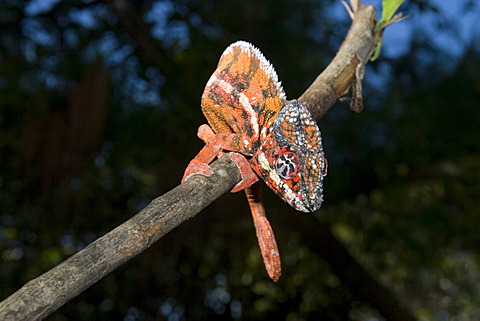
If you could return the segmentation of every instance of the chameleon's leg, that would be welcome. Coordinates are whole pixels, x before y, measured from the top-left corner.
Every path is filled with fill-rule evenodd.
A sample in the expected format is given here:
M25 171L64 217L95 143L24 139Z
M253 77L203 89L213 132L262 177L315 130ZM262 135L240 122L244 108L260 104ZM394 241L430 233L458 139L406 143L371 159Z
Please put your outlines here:
M199 126L197 133L197 137L198 137L206 143L208 143L208 142L215 134L210 126L206 124L203 124Z
M229 151L235 152L239 153L243 155L252 156L253 154L252 147L250 139L246 135L242 134L232 133L214 133L210 126L206 124L202 124L198 129L197 136L201 139L207 144L212 144L224 150Z
M242 180L236 185L234 187L230 192L234 193L247 188L251 186L259 180L257 175L256 175L247 159L242 155L238 153L233 152L228 154L228 156L237 166L241 174Z
M268 273L272 280L277 282L281 274L281 265L280 256L273 231L268 220L266 218L264 206L262 202L261 187L258 182L250 187L245 189L245 191L250 207L256 231L257 238L265 266Z
M202 149L195 158L191 160L186 169L184 173L183 177L181 181L182 183L189 179L193 175L199 174L205 176L210 176L214 173L208 164L214 159L219 152L219 149L215 149L215 147L207 143Z
M210 176L213 172L208 164L217 156L222 155L224 150L239 152L245 155L252 155L251 148L249 141L242 134L226 133L215 134L209 125L204 124L199 127L197 135L200 138L207 144L189 164L183 176L182 182L186 181L189 177L195 174L200 174L206 176ZM231 191L236 192L254 184L259 179L252 169L250 164L244 156L238 153L229 153L229 158L236 164L240 171L242 179Z
M197 136L203 140L206 144L202 149L196 156L195 158L191 160L185 171L181 182L184 182L193 175L198 174L206 176L210 176L214 173L208 164L220 153L220 146L215 146L208 141L215 135L212 129L208 125L204 124L198 128Z

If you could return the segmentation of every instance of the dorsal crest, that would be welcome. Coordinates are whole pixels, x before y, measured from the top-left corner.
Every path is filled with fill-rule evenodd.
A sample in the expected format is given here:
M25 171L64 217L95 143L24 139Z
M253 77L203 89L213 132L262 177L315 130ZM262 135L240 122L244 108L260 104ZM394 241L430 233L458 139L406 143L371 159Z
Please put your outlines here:
M229 55L240 56L239 52L245 54L254 61L258 61L258 67L267 78L275 84L276 91L280 99L285 100L286 96L280 81L279 82L278 76L272 64L268 61L260 50L256 47L250 43L245 41L237 41L226 48L222 55L220 59L219 67L223 59L229 61ZM238 63L248 65L242 57L237 58Z
M261 129L271 127L276 116L285 102L285 94L273 67L260 51L250 43L243 41L239 41L232 44L223 52L216 69L207 83L202 98L202 109L204 113L215 132L225 132L244 133L251 137L253 141L261 141L266 135L267 131Z

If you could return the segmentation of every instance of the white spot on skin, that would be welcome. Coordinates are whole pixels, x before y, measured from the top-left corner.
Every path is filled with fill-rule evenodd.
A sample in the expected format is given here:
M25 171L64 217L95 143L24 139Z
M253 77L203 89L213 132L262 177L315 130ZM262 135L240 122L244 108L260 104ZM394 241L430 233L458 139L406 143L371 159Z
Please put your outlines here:
M254 133L254 137L258 137L259 133L259 129L258 120L257 114L250 103L248 98L244 93L240 93L239 96L239 100L245 112L249 115L250 119L250 124L252 125L252 129ZM231 85L227 82L222 80L218 80L218 78L212 76L211 80L213 78L217 79L219 87L227 93L230 94L232 93L234 89L232 85Z
M252 129L254 133L254 137L258 137L259 135L259 127L257 114L252 107L247 96L245 94L241 93L240 94L240 102L242 105L244 109L250 117L250 124L252 125Z
M262 140L263 140L268 136L270 132L270 128L266 126L262 128L261 133Z
M265 153L259 153L258 158L260 164L262 168L263 169L267 171L268 171L269 175L270 178L278 185L282 184L281 179L277 173L271 168L269 163L264 154Z
M229 94L232 93L233 89L233 86L232 86L228 83L222 80L218 80L218 79L219 78L215 77L219 83L218 85L227 93ZM212 78L214 78L213 76Z

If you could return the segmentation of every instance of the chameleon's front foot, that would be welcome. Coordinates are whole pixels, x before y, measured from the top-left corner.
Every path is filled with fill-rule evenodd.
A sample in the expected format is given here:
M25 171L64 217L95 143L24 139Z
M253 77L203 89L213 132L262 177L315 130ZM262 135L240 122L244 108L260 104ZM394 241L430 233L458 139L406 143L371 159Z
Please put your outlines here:
M232 152L227 155L235 164L238 168L241 174L242 180L230 191L233 193L240 191L252 185L258 181L258 177L252 169L250 164L246 158L241 154ZM209 165L197 159L198 155L197 157L190 161L189 165L185 171L182 179L182 183L189 179L191 176L196 175L211 176L213 173L213 171Z
M183 177L181 181L182 183L189 179L191 176L199 174L207 177L212 175L213 171L208 164L217 156L221 153L220 146L210 143L210 139L214 137L215 135L210 126L204 124L199 127L197 135L200 138L205 141L206 144L193 160L191 160L184 173Z
M191 177L191 176L196 175L211 176L213 173L213 171L209 165L205 163L199 161L195 159L194 159L192 160L191 160L187 168L184 173L183 177L181 181L183 183Z
M209 125L204 124L199 127L197 134L206 144L193 160L191 160L182 178L182 183L189 179L191 176L199 174L207 177L212 175L213 171L208 164L216 157L221 157L224 153L224 149L229 150L238 150L234 147L236 146L242 151L246 153L250 152L250 147L247 145L242 148L238 147L238 141L243 139L243 135L233 134L215 134ZM258 181L258 178L247 159L240 153L231 152L227 155L237 166L241 174L242 180L230 192L236 192L246 188Z

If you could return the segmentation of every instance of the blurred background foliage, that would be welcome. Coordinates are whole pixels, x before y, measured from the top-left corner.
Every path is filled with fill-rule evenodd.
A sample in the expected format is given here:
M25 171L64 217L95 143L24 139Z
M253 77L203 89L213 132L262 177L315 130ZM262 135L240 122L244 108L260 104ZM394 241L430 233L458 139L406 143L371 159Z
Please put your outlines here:
M381 58L368 66L364 87L365 111L356 115L344 103L340 103L320 121L329 167L323 208L309 217L320 225L313 225L270 192L266 191L267 213L276 232L283 262L283 274L278 284L270 281L263 267L247 205L242 193L225 195L193 219L180 226L140 255L58 310L48 320L238 320L242 319L313 320L380 320L383 307L356 282L366 275L343 273L355 266L371 277L375 286L392 294L391 306L401 303L420 320L478 320L480 316L479 206L480 202L480 56L478 24L465 24L480 17L477 1L410 0L400 8L411 17L387 29ZM195 129L204 121L199 104L202 90L224 47L240 38L254 43L272 61L290 99L299 96L330 61L343 40L351 21L339 1L220 1L64 0L4 0L0 10L0 292L2 299L135 214L151 200L177 185L187 164L202 146ZM341 254L353 260L343 264L334 259Z

